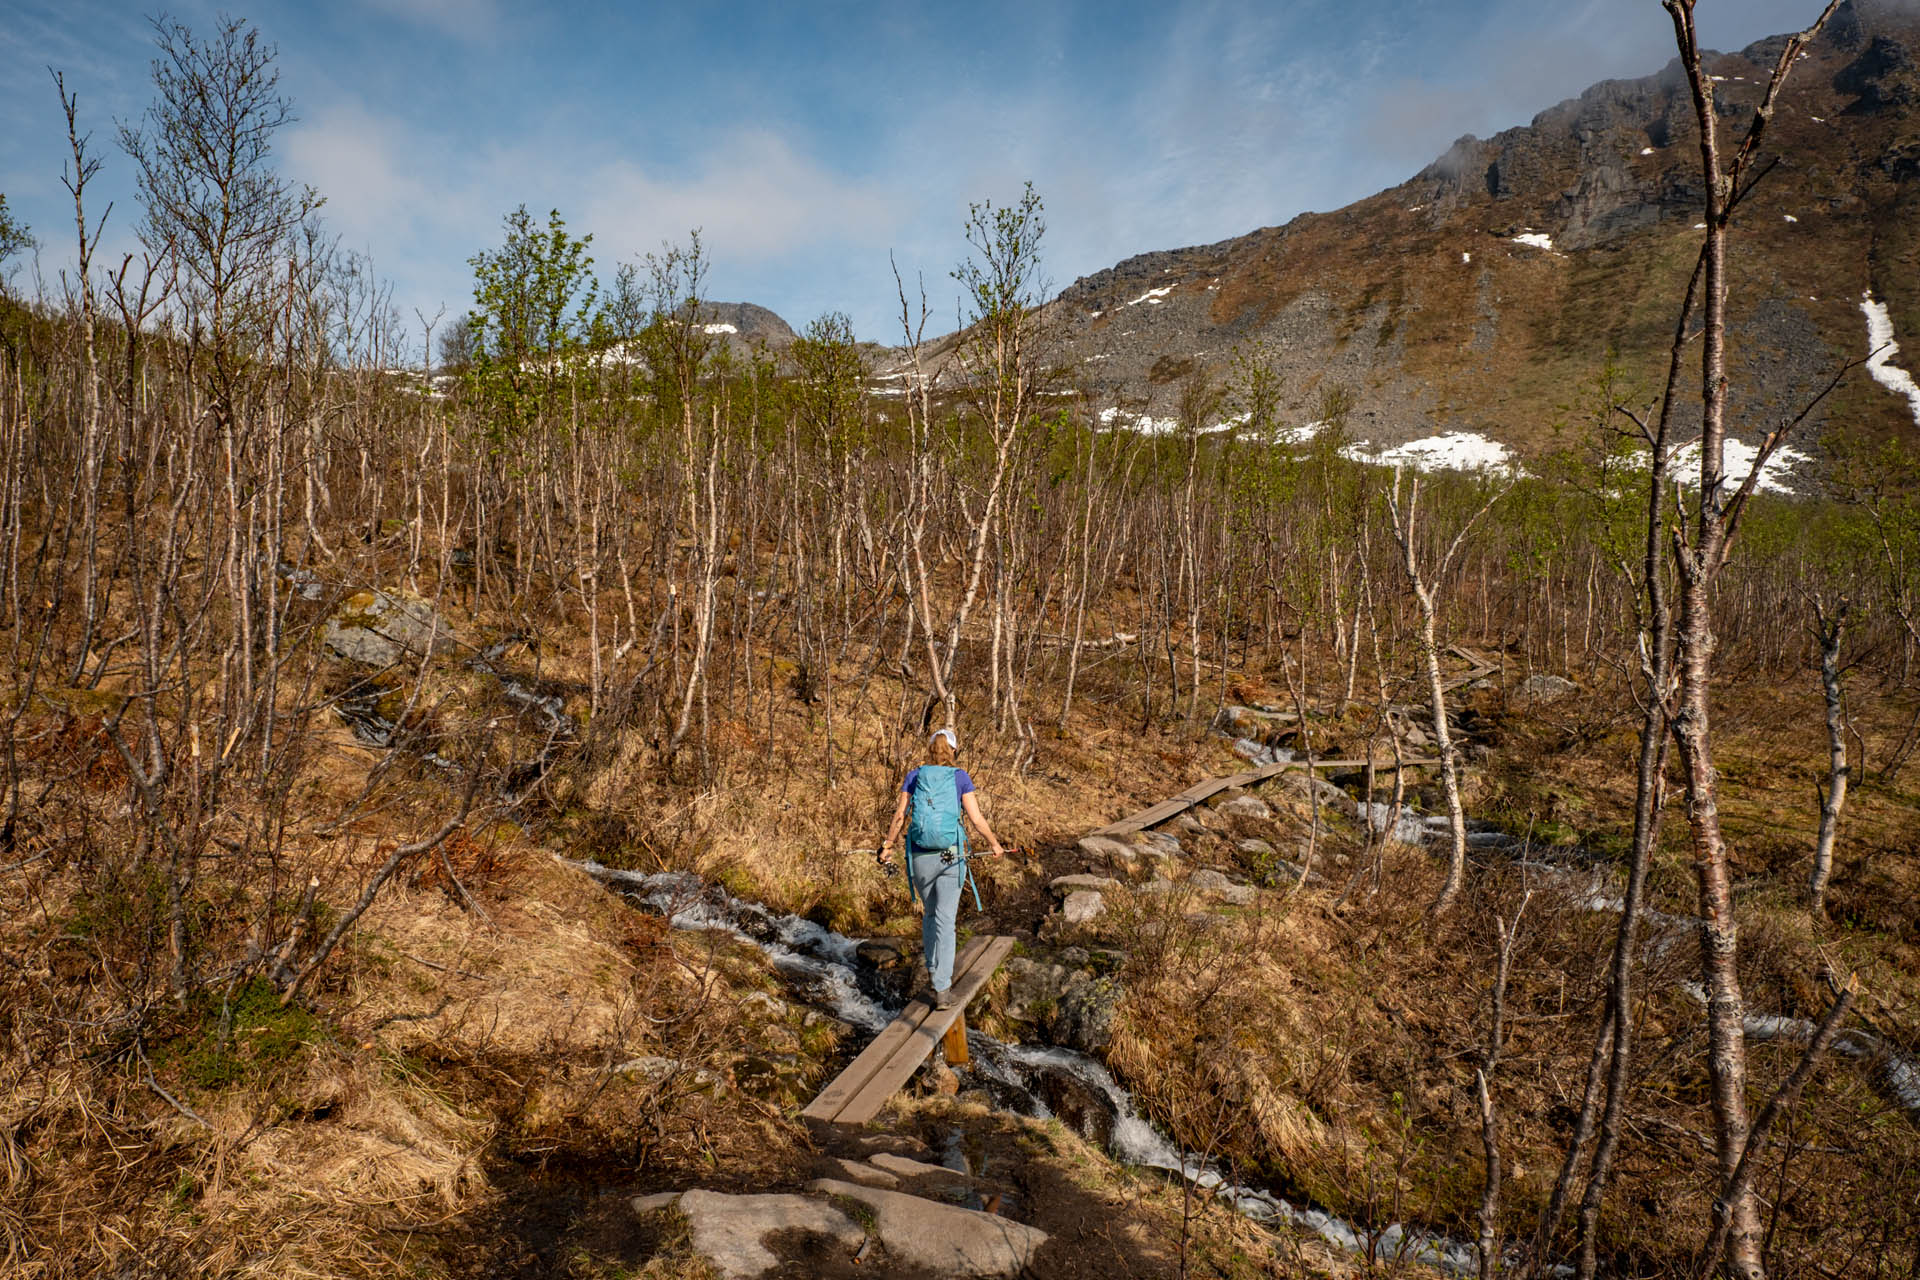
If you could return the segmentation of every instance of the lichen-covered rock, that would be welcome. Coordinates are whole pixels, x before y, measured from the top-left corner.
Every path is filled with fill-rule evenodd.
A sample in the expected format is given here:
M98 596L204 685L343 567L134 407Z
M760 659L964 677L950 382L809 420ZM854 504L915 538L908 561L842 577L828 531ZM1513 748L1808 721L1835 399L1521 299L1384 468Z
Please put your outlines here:
M1061 918L1069 925L1085 924L1100 915L1105 910L1105 901L1101 893L1085 889L1076 889L1067 893L1061 907Z
M1140 857L1142 851L1136 846L1110 836L1088 835L1078 841L1079 850L1091 857L1102 860L1110 864L1131 865Z
M1117 978L1015 956L1005 966L1009 979L1006 1013L1010 1019L1031 1024L1039 1039L1092 1054L1106 1048L1112 1036L1115 1011L1124 991ZM1117 968L1124 959L1114 952L1104 961L1107 968Z
M454 648L455 640L451 627L424 601L379 590L362 590L347 598L339 612L324 621L321 638L323 649L333 656L371 666L382 667Z
M1062 896L1075 891L1107 892L1121 889L1121 882L1111 877L1091 874L1075 874L1057 877L1049 882L1050 891Z
M1252 795L1243 794L1234 796L1215 806L1215 810L1223 816L1262 820L1270 818L1272 814L1270 807L1262 800Z
M1188 878L1188 885L1201 892L1232 906L1250 906L1257 900L1257 891L1252 886L1233 882L1220 872L1208 868L1194 871Z
M1183 853L1181 842L1174 836L1166 832L1155 830L1142 832L1142 845L1151 853L1168 857L1179 857Z
M1542 673L1529 676L1520 682L1517 690L1522 696L1543 702L1553 701L1577 690L1578 686L1573 682L1560 676Z

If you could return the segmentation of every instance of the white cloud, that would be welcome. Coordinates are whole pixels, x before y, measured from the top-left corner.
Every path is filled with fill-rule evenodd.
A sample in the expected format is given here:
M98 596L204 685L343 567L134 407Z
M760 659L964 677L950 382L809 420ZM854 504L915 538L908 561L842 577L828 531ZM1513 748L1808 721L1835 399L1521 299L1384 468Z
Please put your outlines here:
M580 221L607 253L625 258L656 250L663 241L681 243L692 229L700 229L704 247L731 262L762 261L824 245L859 245L866 249L885 244L903 216L903 206L888 185L837 174L769 130L745 130L721 139L693 173L678 174L623 158L592 167L583 179L567 182L568 189L589 192Z

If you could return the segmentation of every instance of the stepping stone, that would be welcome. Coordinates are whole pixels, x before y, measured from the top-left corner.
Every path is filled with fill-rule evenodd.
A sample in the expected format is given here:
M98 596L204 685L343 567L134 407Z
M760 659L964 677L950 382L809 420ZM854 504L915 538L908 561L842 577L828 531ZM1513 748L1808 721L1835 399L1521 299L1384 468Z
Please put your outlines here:
M1216 806L1216 812L1225 816L1240 817L1252 819L1269 819L1272 815L1271 809L1265 802L1252 795L1239 795L1231 798Z
M1090 857L1131 864L1141 855L1138 847L1112 837L1089 835L1078 840L1078 847Z
M1277 852L1269 842L1256 838L1249 838L1237 841L1235 847L1238 852L1251 857L1273 857Z
M870 1157L870 1165L893 1176L890 1180L896 1185L899 1177L919 1177L931 1175L940 1175L950 1178L958 1176L954 1171L943 1166L895 1155L881 1153Z
M696 1189L677 1195L677 1205L688 1221L693 1249L708 1259L724 1280L752 1280L779 1265L782 1261L762 1242L776 1232L796 1232L808 1237L820 1238L851 1253L864 1244L867 1233L842 1211L819 1200L792 1194L745 1195L737 1196ZM841 1181L832 1185L867 1194L892 1194Z
M942 1277L1015 1277L1028 1267L1049 1236L1039 1229L995 1215L896 1192L824 1179L808 1183L808 1190L853 1200L872 1209L875 1231L890 1258L905 1267L918 1268Z
M1104 897L1098 892L1082 889L1078 889L1067 893L1061 907L1061 916L1067 924L1081 924L1091 921L1105 910Z
M833 1176L862 1185L887 1189L896 1188L899 1184L899 1178L872 1163L864 1163L841 1158L830 1157L823 1160L821 1167ZM878 1160L898 1158L884 1156L874 1157Z
M1115 878L1088 873L1068 875L1057 877L1049 882L1049 889L1061 896L1080 890L1096 892L1104 892L1118 890L1123 886Z

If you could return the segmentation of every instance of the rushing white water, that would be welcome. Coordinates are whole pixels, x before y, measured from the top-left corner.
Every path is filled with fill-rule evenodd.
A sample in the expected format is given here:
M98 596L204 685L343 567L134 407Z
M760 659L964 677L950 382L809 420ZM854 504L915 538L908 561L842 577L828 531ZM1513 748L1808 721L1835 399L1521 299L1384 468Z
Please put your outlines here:
M1424 1263L1467 1274L1477 1266L1474 1247L1395 1223L1370 1237L1346 1221L1318 1209L1299 1207L1259 1189L1232 1183L1206 1160L1181 1150L1135 1110L1132 1097L1097 1059L1067 1048L1003 1042L976 1030L968 1030L973 1070L984 1083L1019 1101L1018 1109L1038 1118L1050 1114L1030 1084L1034 1075L1051 1072L1068 1076L1102 1100L1112 1116L1109 1152L1120 1162L1169 1172L1255 1221L1308 1230L1342 1250ZM858 942L801 917L772 912L760 905L735 898L687 873L641 873L612 869L591 861L563 860L664 915L674 928L723 932L761 949L777 969L798 980L804 994L847 1022L877 1033L898 1013L862 991L855 971Z

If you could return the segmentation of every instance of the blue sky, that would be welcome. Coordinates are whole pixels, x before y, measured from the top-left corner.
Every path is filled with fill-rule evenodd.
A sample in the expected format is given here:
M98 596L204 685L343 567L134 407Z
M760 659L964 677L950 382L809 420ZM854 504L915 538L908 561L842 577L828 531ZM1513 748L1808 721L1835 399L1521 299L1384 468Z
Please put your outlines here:
M952 270L969 200L1011 201L1029 179L1046 201L1046 271L1057 288L1136 252L1211 242L1354 200L1407 178L1463 133L1496 133L1602 78L1651 73L1672 56L1671 27L1656 0L1302 0L1296 3L911 2L510 4L500 0L347 0L226 7L181 0L166 12L205 33L223 11L246 17L278 46L281 84L299 116L277 142L282 171L322 192L328 224L390 279L403 315L470 305L470 255L498 242L501 216L516 205L560 210L606 272L699 228L712 263L709 296L769 305L797 328L829 310L848 312L862 338L899 340L889 256L926 280L938 331L952 326ZM104 160L95 209L114 199L107 250L128 247L137 213L129 163L114 144L115 122L135 120L150 99L151 8L86 0L0 0L0 190L42 243L37 260L15 269L15 288L55 287L72 254L72 211L61 182L65 138L48 67L64 71ZM1701 0L1700 26L1711 45L1730 49L1810 20L1817 0Z

